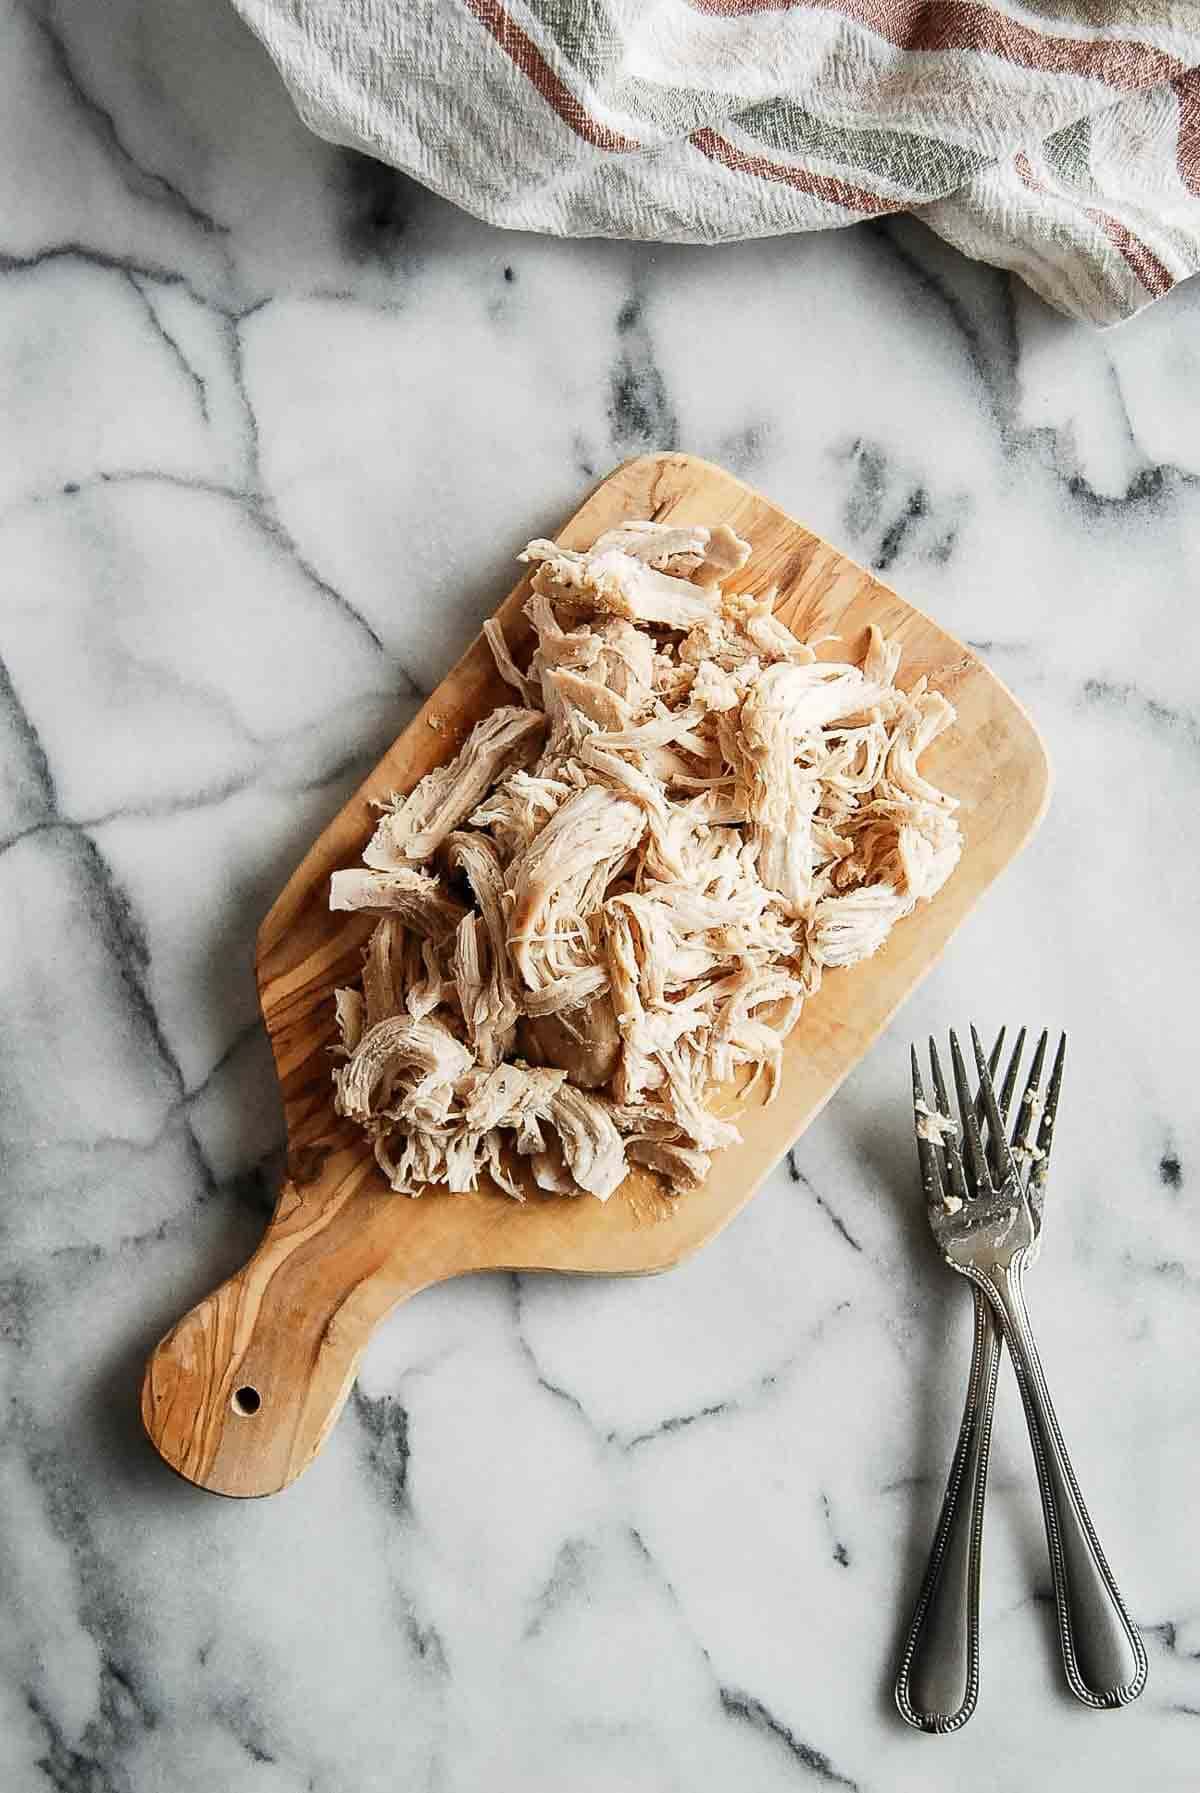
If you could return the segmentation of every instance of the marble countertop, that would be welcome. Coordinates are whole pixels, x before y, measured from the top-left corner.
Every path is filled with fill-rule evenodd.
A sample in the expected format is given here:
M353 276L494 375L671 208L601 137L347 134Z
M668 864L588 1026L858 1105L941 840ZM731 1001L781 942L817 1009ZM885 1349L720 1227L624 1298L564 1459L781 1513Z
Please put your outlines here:
M1194 1788L1200 1733L1200 1568L1190 1528L1200 1453L1196 1070L1200 607L1200 285L1106 336L1061 320L1006 277L962 261L908 222L710 252L526 239L481 227L394 174L307 135L262 53L222 4L4 5L0 91L0 1160L3 1164L0 1779L7 1793L541 1793L769 1793L823 1783L873 1793ZM289 1492L261 1503L224 1502L174 1479L141 1436L136 1397L145 1352L171 1321L248 1254L271 1210L281 1119L251 973L254 927L291 867L509 585L513 550L560 520L622 456L676 445L727 463L972 642L1032 709L1058 769L1051 814L890 1030L743 1216L709 1249L670 1276L633 1282L481 1277L426 1292L384 1325L325 1453ZM1097 1718L1070 1701L1058 1670L1040 1515L1014 1386L1002 1386L985 1549L983 1696L969 1728L937 1741L900 1725L889 1688L958 1425L970 1300L937 1263L919 1211L904 1097L908 1037L967 1018L1066 1024L1074 1037L1045 1246L1030 1294L1069 1445L1150 1655L1150 1685L1135 1709Z

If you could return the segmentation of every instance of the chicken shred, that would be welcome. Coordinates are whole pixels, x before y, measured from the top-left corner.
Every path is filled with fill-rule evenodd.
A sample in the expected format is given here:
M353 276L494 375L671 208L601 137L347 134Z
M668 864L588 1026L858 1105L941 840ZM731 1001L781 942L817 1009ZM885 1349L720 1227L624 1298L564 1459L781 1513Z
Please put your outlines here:
M915 1104L916 1118L916 1133L919 1138L935 1145L943 1145L946 1141L957 1142L959 1135L958 1126L950 1117L930 1108L923 1100L917 1100Z
M907 693L895 685L901 650L873 626L858 660L822 660L774 612L775 593L723 590L747 564L751 548L730 529L634 521L604 533L587 552L535 540L520 558L533 566L527 612L536 645L522 668L495 620L484 629L500 676L523 700L484 717L452 760L388 803L359 866L332 874L330 907L381 912L364 952L361 985L336 991L336 1109L363 1128L392 1188L414 1196L435 1185L460 1193L488 1183L523 1200L522 1165L540 1190L607 1200L635 1166L647 1167L677 1193L703 1184L714 1153L740 1137L708 1104L714 1088L739 1077L777 1091L786 1039L827 970L851 966L879 950L894 925L940 890L962 851L954 801L919 773L919 757L955 718L951 704L922 680ZM931 1136L946 1123L923 1114Z

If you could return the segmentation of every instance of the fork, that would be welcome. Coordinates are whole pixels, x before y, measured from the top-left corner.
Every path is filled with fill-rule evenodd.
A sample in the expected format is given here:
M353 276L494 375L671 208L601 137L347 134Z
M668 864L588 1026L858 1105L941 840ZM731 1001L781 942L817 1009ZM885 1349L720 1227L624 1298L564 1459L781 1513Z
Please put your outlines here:
M960 1430L926 1570L903 1649L895 1685L896 1704L905 1720L916 1728L941 1735L959 1729L973 1715L979 1691L979 1597L983 1517L993 1412L1004 1336L984 1291L973 1285L973 1348ZM1065 1038L1060 1044L1038 1139L1039 1188L1030 1192L1030 1210L1036 1234L1040 1235L1044 1191L1065 1051ZM1025 1153L1037 1104L1048 1039L1043 1031L1029 1071L1013 1135L1014 1153ZM1006 1124L1027 1036L1021 1027L997 1099L1000 1113ZM913 1086L923 1178L931 1145L922 1135L929 1129L915 1048L912 1052ZM941 1110L946 1110L945 1091L934 1043L929 1042ZM993 1079L999 1065L1006 1032L1001 1027L988 1062ZM983 1120L982 1096L976 1097L976 1113Z
M972 1039L979 1076L978 1105L971 1097L959 1042L951 1032L951 1053L965 1157L952 1118L936 1050L931 1041L931 1066L941 1128L933 1125L918 1130L918 1149L931 1229L944 1258L985 1297L1009 1347L1019 1383L1036 1464L1053 1577L1059 1634L1068 1686L1079 1700L1096 1710L1124 1705L1140 1695L1148 1673L1144 1646L1122 1600L1079 1489L1051 1401L1024 1298L1023 1278L1040 1236L1040 1214L1066 1041L1060 1045L1036 1148L1026 1144L1036 1100L1023 1100L1018 1132L1021 1153L1033 1159L1027 1189L1023 1187L1014 1149L1008 1142L991 1072L974 1029ZM974 1591L974 1685L956 1724L923 1728L955 1728L969 1717L978 1683L977 1614L981 1501L972 1522L968 1584ZM914 1052L914 1101L926 1108ZM940 1146L927 1136L940 1130L952 1134ZM986 1152L980 1123L987 1124Z

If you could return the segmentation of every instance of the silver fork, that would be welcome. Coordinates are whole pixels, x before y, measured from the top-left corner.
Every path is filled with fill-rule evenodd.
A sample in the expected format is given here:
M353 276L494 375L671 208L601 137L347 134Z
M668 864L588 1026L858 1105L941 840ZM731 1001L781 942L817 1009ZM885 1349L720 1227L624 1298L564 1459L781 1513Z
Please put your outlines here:
M978 1105L971 1097L958 1039L951 1033L951 1052L965 1158L956 1127L940 1146L918 1132L921 1168L931 1227L947 1264L967 1277L988 1302L1012 1354L1036 1462L1053 1577L1061 1647L1068 1686L1083 1704L1099 1709L1121 1706L1140 1695L1148 1668L1143 1643L1126 1610L1081 1495L1053 1409L1023 1294L1023 1273L1035 1254L1065 1045L1060 1046L1036 1148L1028 1148L1028 1129L1037 1100L1023 1100L1017 1136L1033 1163L1024 1189L1013 1148L1009 1145L990 1070L972 1028L979 1083ZM958 1723L922 1728L956 1728L970 1716L978 1683L977 1613L981 1502L970 1527L974 1608L974 1685ZM930 1043L938 1115L953 1126L939 1063ZM925 1107L914 1053L914 1099ZM980 1122L987 1130L986 1152ZM982 1455L986 1474L986 1439Z
M896 1704L908 1724L931 1733L949 1733L965 1724L975 1709L979 1686L979 1608L982 1531L993 1412L1004 1336L989 1301L979 1287L972 1287L974 1316L972 1355L959 1434L929 1559L901 1656L895 1687ZM1044 1191L1065 1050L1065 1036L1059 1047L1038 1139L1039 1187L1028 1192L1035 1237L1040 1236ZM1043 1031L1029 1071L1013 1134L1013 1151L1025 1153L1036 1110L1048 1038ZM1027 1035L1020 1029L996 1102L1006 1125ZM928 1125L916 1049L911 1049L914 1100L918 1128ZM936 1045L929 1042L940 1111L946 1112L947 1102ZM1006 1030L1001 1028L988 1062L993 1079L1000 1063ZM927 1157L935 1148L917 1131L923 1181L928 1188ZM975 1099L978 1119L985 1119L981 1095Z

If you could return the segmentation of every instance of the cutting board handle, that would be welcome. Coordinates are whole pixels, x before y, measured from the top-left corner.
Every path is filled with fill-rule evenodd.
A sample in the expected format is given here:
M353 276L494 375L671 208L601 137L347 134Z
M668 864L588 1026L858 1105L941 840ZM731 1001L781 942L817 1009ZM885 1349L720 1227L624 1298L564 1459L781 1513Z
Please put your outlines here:
M373 1328L405 1296L454 1274L466 1266L449 1260L438 1264L423 1252L410 1272L397 1263L390 1239L372 1249L373 1230L362 1200L350 1201L362 1174L345 1176L343 1191L325 1175L306 1185L285 1183L271 1224L258 1249L242 1269L185 1315L160 1342L149 1359L141 1391L144 1429L166 1462L186 1479L207 1490L238 1497L264 1496L288 1486L312 1461L345 1403Z

